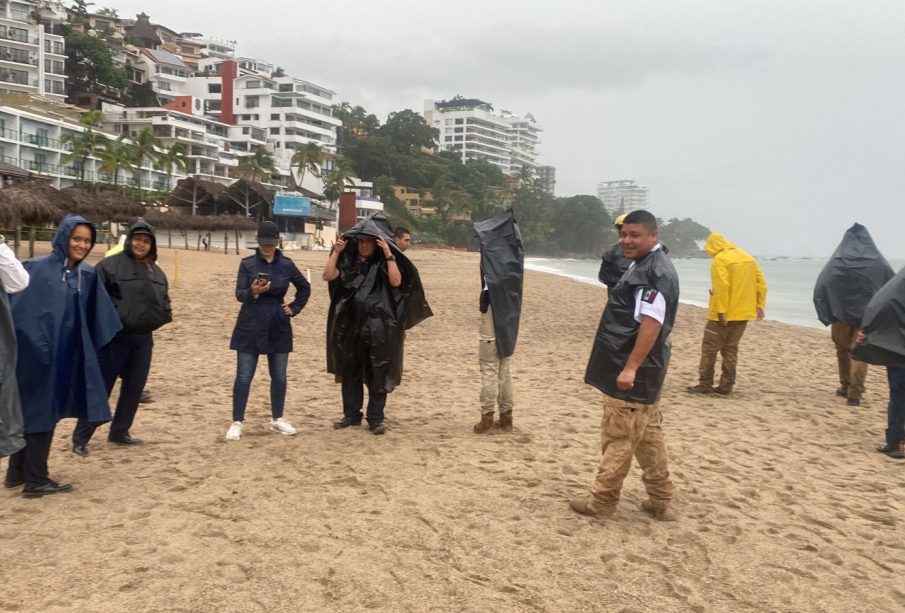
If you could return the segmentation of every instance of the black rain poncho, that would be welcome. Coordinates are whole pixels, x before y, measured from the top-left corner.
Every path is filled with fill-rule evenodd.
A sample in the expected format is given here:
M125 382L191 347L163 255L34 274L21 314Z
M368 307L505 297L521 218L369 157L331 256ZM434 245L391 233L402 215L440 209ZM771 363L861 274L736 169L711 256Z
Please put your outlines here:
M866 341L856 345L852 354L853 358L868 363L887 366L905 367L905 268L903 268L876 293L867 305L861 325L862 330L866 336Z
M331 302L328 314L326 339L327 370L336 376L338 382L344 378L363 381L371 391L390 393L401 382L405 331L432 315L416 268L395 245L390 227L384 215L378 212L359 222L343 234L350 242L340 255L337 265L340 275L328 284ZM359 234L383 238L390 246L402 275L402 285L396 289L389 286L386 261L378 248L362 275L356 240Z
M873 241L867 229L861 225L856 223L847 230L841 242L819 275L815 285L813 299L819 320L825 325L840 322L855 326L860 326L867 304L878 290L894 276L894 272Z
M522 298L522 290L524 274L524 250L518 226L511 209L494 218L474 223L474 228L479 238L481 249L481 269L490 296L497 349L501 359L513 355L518 335Z

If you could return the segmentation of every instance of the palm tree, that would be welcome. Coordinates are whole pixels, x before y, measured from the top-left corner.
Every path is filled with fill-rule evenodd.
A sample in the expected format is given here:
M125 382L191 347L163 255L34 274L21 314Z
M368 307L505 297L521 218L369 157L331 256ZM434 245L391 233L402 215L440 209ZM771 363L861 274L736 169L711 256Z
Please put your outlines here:
M324 159L323 152L319 145L313 142L305 144L302 148L296 150L291 159L290 164L290 169L296 168L299 175L296 186L301 187L303 183L306 171L310 170L315 176L319 176L319 166L323 164Z
M251 175L251 182L255 182L259 174L262 179L266 175L272 175L276 170L275 164L272 155L263 147L259 145L253 148L251 154L239 158L238 170L242 173L242 179Z
M333 204L345 190L347 185L355 186L352 178L356 176L350 160L343 157L339 156L334 159L334 170L329 173L325 179L324 184L324 196Z
M81 123L87 127L80 133L69 132L62 135L61 140L62 145L71 147L71 151L62 157L62 163L67 164L75 160L79 160L80 166L80 180L84 183L87 160L103 149L108 140L104 135L91 129L103 123L104 117L100 111L89 111L81 117Z
M167 176L167 189L171 187L172 176L174 169L187 172L189 162L187 146L182 143L176 142L167 149L157 155L156 166L159 170L165 171ZM195 214L193 205L193 215Z
M100 154L101 160L100 170L113 175L113 180L114 186L118 186L118 178L121 170L126 170L134 174L136 171L136 163L137 151L135 145L127 141L125 134L121 134L115 141L108 142L103 150Z

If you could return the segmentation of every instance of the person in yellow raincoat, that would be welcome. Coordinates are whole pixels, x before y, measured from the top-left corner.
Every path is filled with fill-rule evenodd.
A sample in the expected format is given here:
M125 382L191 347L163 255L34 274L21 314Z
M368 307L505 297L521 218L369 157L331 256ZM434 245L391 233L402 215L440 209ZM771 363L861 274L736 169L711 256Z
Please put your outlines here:
M702 344L702 354L699 369L699 384L687 388L694 393L710 394L714 392L725 395L731 393L736 380L739 345L748 321L764 319L767 289L765 278L755 258L717 232L712 232L705 243L705 251L713 257L711 268L711 290L708 319L704 332ZM715 367L718 353L722 358L721 378L717 387L713 387Z

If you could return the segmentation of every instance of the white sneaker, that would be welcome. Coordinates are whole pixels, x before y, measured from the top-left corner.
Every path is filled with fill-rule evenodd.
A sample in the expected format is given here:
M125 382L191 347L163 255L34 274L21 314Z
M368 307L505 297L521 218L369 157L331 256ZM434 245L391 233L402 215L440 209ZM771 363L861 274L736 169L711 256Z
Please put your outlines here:
M282 417L275 420L272 419L270 425L271 430L286 435L295 435L297 432L296 428L289 422Z
M243 422L239 421L234 421L231 425L226 435L226 440L239 440L241 436L242 432Z

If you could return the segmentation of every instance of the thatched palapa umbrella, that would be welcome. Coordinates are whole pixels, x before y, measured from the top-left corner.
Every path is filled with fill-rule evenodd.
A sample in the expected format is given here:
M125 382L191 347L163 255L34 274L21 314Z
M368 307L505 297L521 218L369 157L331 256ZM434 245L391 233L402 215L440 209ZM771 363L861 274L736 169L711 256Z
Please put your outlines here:
M58 221L73 208L75 203L72 199L50 185L46 180L32 179L0 189L0 221L15 228L14 252L18 258L21 241L22 224L30 226L29 257L34 257L35 226Z

